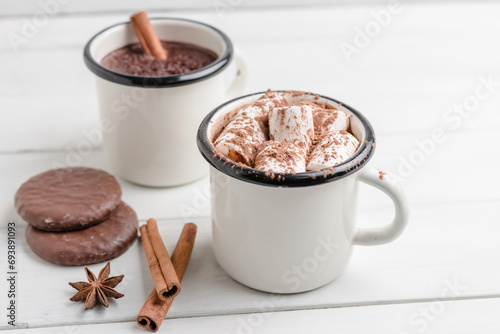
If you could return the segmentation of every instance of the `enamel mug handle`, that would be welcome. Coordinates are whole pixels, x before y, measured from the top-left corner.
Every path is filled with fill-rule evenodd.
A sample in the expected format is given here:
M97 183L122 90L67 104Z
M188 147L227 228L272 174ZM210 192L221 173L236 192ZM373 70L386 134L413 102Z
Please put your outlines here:
M231 86L226 93L226 100L230 100L242 95L243 95L247 80L247 67L245 57L239 49L235 47L234 50L234 60L236 67L236 76Z
M389 196L393 201L395 209L395 215L393 221L386 226L374 228L358 228L353 243L359 245L378 245L391 242L401 235L405 228L409 219L409 208L406 196L403 189L398 181L389 174L381 174L379 169L369 166L367 166L360 171L358 181L362 182L379 189Z

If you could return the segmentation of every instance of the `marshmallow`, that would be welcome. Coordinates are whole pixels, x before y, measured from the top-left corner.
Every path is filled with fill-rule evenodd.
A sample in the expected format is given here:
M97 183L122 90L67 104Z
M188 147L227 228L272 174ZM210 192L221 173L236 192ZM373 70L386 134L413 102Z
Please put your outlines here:
M277 107L283 107L289 105L287 101L278 93L268 91L266 93L253 103L243 108L236 114L235 118L246 116L247 117L256 118L264 116L267 118L269 111Z
M312 107L315 135L318 138L328 132L344 130L348 130L350 122L350 116L346 113L344 111L338 110L332 107L328 107L325 105L319 105L315 103L307 101L302 101L299 105L307 105Z
M261 107L253 105L250 105L243 108L236 114L235 118L244 117L249 117L255 119L259 117L267 117L267 112L264 111Z
M325 134L316 145L310 155L307 167L308 171L318 170L337 165L345 161L349 158L356 152L359 142L354 136L345 130L341 130Z
M313 110L314 127L317 134L323 135L328 132L338 131L343 130L347 130L349 127L349 121L350 117L344 112L339 110L327 109L319 109L314 111Z
M228 158L236 162L244 163L249 166L253 165L257 151L257 150L261 143L265 141L266 137L263 131L255 119L248 117L240 117L229 123L216 140L214 144L215 148Z
M302 105L304 106L295 106L275 108L269 113L269 132L271 140L291 142L304 149L307 153L314 138L314 130L312 112L311 106Z
M289 106L289 103L287 101L280 93L276 92L267 91L264 95L257 100L254 104L260 106L262 109L268 113L273 109L276 108Z
M255 168L261 170L278 173L298 173L305 172L306 162L306 155L303 149L293 143L273 141L267 141L260 146L255 160Z
M253 103L243 108L235 115L234 119L242 117L249 117L254 119L258 122L262 129L267 135L268 131L268 117L269 111L276 107L288 106L288 102L278 93L268 91L266 93Z

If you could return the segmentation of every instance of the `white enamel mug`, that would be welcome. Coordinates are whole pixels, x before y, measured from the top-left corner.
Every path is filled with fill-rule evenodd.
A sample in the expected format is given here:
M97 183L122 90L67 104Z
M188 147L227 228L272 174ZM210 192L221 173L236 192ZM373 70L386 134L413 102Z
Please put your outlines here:
M142 77L118 73L103 67L100 63L103 57L112 51L138 40L129 22L125 22L109 27L95 35L87 44L84 51L84 59L87 66L96 76L97 92L103 138L103 148L109 165L116 174L131 182L143 185L159 187L180 185L196 180L206 175L207 171L196 147L195 136L199 124L207 112L228 99L242 94L247 73L244 59L239 52L235 52L229 39L223 32L209 25L195 21L173 18L155 18L150 20L161 40L189 43L214 51L218 56L215 62L203 68L186 74L161 77Z
M231 112L240 106L253 102L264 93L257 93L232 100L216 108L202 122L198 132L198 148L210 165L212 204L213 246L216 259L222 268L234 279L252 288L273 293L295 293L311 290L322 286L337 278L344 270L349 260L354 245L377 245L393 241L402 233L408 221L409 211L405 194L396 180L388 174L381 176L378 169L367 165L374 152L375 138L371 125L363 115L351 107L328 97L307 94L299 97L283 93L292 103L301 100L325 102L351 115L351 131L360 141L360 146L353 157L331 170L291 174L272 174L239 165L217 154L212 144L214 138L231 117ZM358 185L361 181L381 190L391 198L395 207L395 217L390 224L377 228L357 228L356 217Z

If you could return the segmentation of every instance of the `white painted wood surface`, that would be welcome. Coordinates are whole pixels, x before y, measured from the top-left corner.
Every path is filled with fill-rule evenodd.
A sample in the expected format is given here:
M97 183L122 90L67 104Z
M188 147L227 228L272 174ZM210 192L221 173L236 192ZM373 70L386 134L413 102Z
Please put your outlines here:
M473 333L492 334L497 333L500 326L500 319L497 312L500 307L499 299L478 299L449 302L433 302L415 303L375 306L353 307L283 312L275 312L189 318L167 319L163 326L168 326L168 333L323 333L354 333L358 334L373 333L409 334L414 333ZM122 323L79 326L68 326L53 328L43 328L26 331L33 334L72 333L84 334L91 333L107 333L111 331L117 331L123 333L145 333L133 323L126 322Z
M4 3L0 4L0 12L2 16L13 15L18 15L29 16L48 7L47 12L52 13L53 10L55 15L100 13L113 12L129 12L138 10L138 2L131 0L110 0L106 1L92 0L81 1L73 0L26 0L21 3L20 2ZM250 1L238 0L192 0L188 1L176 0L171 0L167 2L155 0L142 0L139 6L146 9L150 12L187 9L194 10L210 10L224 12L233 10L236 8L261 8L294 6L313 5L345 4L349 3L384 2L384 0L254 0ZM55 4L55 5L44 7L44 3Z
M171 251L183 222L193 220L199 225L198 240L183 285L183 292L176 300L162 329L177 332L265 333L270 332L320 332L363 333L367 332L394 333L498 333L500 302L500 224L500 185L498 145L500 138L500 86L494 86L491 93L466 117L451 120L447 110L468 100L485 78L500 82L499 4L491 2L477 3L404 3L402 12L349 63L342 55L339 46L342 42L352 43L356 27L362 28L372 19L370 12L385 9L385 4L354 6L270 9L258 12L237 8L222 15L210 9L196 12L157 12L158 16L179 16L205 21L226 31L247 56L250 70L248 92L270 88L308 90L338 98L363 112L371 121L377 134L377 151L372 164L401 174L401 161L417 157L419 148L416 141L425 142L436 128L442 129L447 139L435 147L409 175L402 175L411 202L412 214L408 229L396 243L377 247L357 247L346 273L333 283L315 291L280 298L246 288L228 277L216 263L211 250L208 183L206 178L184 187L165 189L144 188L119 180L123 188L123 197L137 212L142 221L152 216L160 219L162 235ZM82 305L67 301L74 291L66 282L84 279L83 268L67 268L48 264L32 253L23 240L25 224L13 209L13 195L20 184L33 175L50 168L54 161L64 163L88 131L98 128L98 116L92 76L82 62L82 49L88 37L107 25L127 19L127 14L56 16L26 44L15 51L6 38L0 39L0 96L2 103L0 129L0 216L3 222L0 229L0 267L5 270L6 221L17 222L19 275L18 290L18 326L31 328L28 332L75 333L121 331L140 331L133 321L152 286L139 242L122 257L112 261L112 274L124 273L127 279L116 288L127 296L111 304L109 309L83 312ZM393 215L389 200L366 186L361 191L359 218L361 226L384 224ZM107 169L100 146L96 145L91 153L82 158L81 165ZM22 17L0 20L0 36L23 28ZM0 305L5 310L6 288L2 278ZM9 328L2 313L1 329ZM431 312L427 319L418 312ZM460 286L451 291L450 284Z

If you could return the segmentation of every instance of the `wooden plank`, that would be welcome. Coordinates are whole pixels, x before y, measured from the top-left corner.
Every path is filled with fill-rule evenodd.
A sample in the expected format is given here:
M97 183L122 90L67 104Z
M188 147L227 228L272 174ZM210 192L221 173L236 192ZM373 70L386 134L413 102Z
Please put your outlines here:
M265 90L270 87L287 89L292 88L314 91L345 101L363 113L372 123L378 135L402 134L429 135L438 127L452 131L499 130L500 116L495 107L500 103L500 89L485 100L467 118L447 112L456 104L462 104L465 98L473 94L475 89L480 83L480 75L474 76L464 72L460 78L451 76L441 79L428 87L420 87L427 74L417 74L417 68L411 81L407 82L403 73L382 79L383 71L368 74L361 68L355 71L344 70L337 71L331 67L327 72L336 72L340 78L332 81L324 78L320 63L328 64L328 54L321 56L311 70L311 74L303 72L290 77L270 76L273 70L270 64L257 66L265 60L254 51L250 51L249 59L256 59L250 65L252 70L247 91L252 92ZM0 95L8 112L7 121L0 123L0 152L15 152L21 150L63 150L68 146L74 148L83 141L91 143L93 148L100 148L100 143L89 138L100 131L98 111L93 77L81 60L81 50L67 50L59 52L58 59L53 58L53 52L36 52L18 55L10 54L0 55L0 59L13 65L16 69L4 71L4 80L0 84ZM34 79L26 81L21 80L19 76L29 71L21 64L43 62L47 65L27 76ZM284 49L276 52L293 51L292 42L288 42ZM396 87L406 80L406 92ZM439 85L451 87L447 92L440 92ZM264 50L265 46L255 44L256 49ZM53 72L52 68L63 68L66 70ZM290 68L294 59L290 58L287 62ZM310 77L311 81L303 82L303 77ZM303 43L309 48L316 44ZM384 86L384 91L373 88ZM251 50L251 45L247 45L247 50ZM281 71L287 71L285 66Z
M454 203L414 206L411 220L407 230L399 240L391 244L375 247L356 247L351 262L343 275L334 282L319 289L306 293L277 297L245 287L229 278L217 264L212 251L210 219L194 219L199 227L199 233L191 262L187 270L183 284L183 292L176 300L169 314L169 318L207 316L274 311L354 306L440 299L473 298L488 296L500 296L500 268L494 264L500 262L500 246L496 239L500 232L498 223L499 201L479 203L464 203L458 206ZM152 287L147 265L139 243L135 243L131 249L124 255L112 261L112 274L126 274L125 282L116 289L127 296L111 304L105 312L83 312L83 305L67 301L74 291L66 282L84 279L82 267L63 267L49 264L34 255L23 240L24 228L18 223L18 244L18 322L25 323L30 327L110 322L133 321ZM168 248L172 251L184 221L160 221L160 230ZM360 219L364 225L383 225L387 219L385 210L374 209L361 212ZM6 230L1 230L0 243L5 242ZM97 271L103 265L92 265L91 269Z
M486 99L457 127L446 116L447 111L474 93L482 77L487 78L492 74L498 82L500 46L496 42L496 25L500 23L494 16L500 4L494 3L464 4L454 6L444 5L425 6L418 4L405 4L404 10L381 33L348 64L339 47L344 42L353 44L356 27L362 27L371 20L370 11L384 9L380 6L316 8L299 9L293 8L259 12L259 25L254 25L256 13L236 10L222 19L212 12L157 13L196 19L216 25L228 33L248 57L250 76L247 91L252 92L269 88L309 90L338 98L363 112L372 122L378 134L421 134L432 131L436 127L448 127L455 131L473 130L499 130L500 115L496 110L500 97L498 88ZM85 133L99 128L93 75L84 66L82 59L83 46L92 34L109 24L126 20L127 14L115 15L87 16L54 18L19 52L14 52L7 39L0 40L0 61L11 65L3 68L0 94L6 110L10 111L7 122L0 123L0 152L11 152L21 150L63 150L66 145L76 145L85 138ZM22 27L23 20L11 19L0 21L0 32L5 35ZM275 21L278 13L287 20ZM482 18L464 26L474 17ZM421 17L426 17L426 25L421 24ZM442 17L447 17L447 24L443 26Z
M136 185L117 177L122 189L122 199L134 208L140 219L145 220L152 217L162 219L207 217L210 212L210 203L208 177L184 186L169 188L153 188ZM0 175L4 175L2 179L2 187L0 187L0 216L5 220L22 221L15 210L14 205L14 196L20 185L31 177L39 173L52 168L53 164L66 164L67 153L53 152L44 153L0 154ZM80 165L108 170L101 150L84 157ZM0 227L4 227L6 223L2 223Z
M355 4L378 3L386 3L382 0L315 0L311 1L299 0L255 0L248 2L237 0L225 0L215 1L193 0L187 2L179 0L173 0L165 4L152 0L143 0L141 3L141 8L146 8L151 12L170 10L202 10L225 11L232 11L236 8L241 10L246 9L256 8L261 10L274 7L285 8L292 6L302 7L306 5L310 6ZM121 12L125 11L130 12L138 11L137 3L131 0L110 0L103 2L96 0L89 0L85 2L69 2L60 0L59 3L63 4L57 12L57 15L62 15L88 13L103 13ZM17 3L2 9L2 16L13 15L24 15L29 16L41 9L40 2L33 0L28 0L22 5ZM449 0L439 0L442 1L451 1Z
M174 334L179 333L278 333L386 333L413 334L425 332L430 334L453 333L497 333L500 328L500 318L497 313L500 306L500 299L491 299L469 300L446 302L434 302L356 307L268 313L261 313L178 319L169 319L163 323L161 330ZM131 322L124 323L94 324L79 326L53 327L27 330L29 334L70 333L107 333L111 332L132 333L145 333L135 323Z
M379 58L388 57L396 60L402 52L410 58L400 59L395 65L406 63L413 65L433 64L428 57L432 56L435 61L443 62L443 70L455 67L456 62L462 63L472 55L484 59L494 59L498 46L487 44L496 37L495 28L499 23L493 20L500 4L493 1L477 2L463 2L454 4L402 2L402 11L392 17L390 24L374 39L372 44L360 53L365 60L379 61L373 55L379 54ZM352 43L356 33L355 28L365 29L364 25L373 20L373 12L387 9L387 3L358 6L326 6L322 8L311 6L280 8L250 11L241 10L228 11L222 18L213 10L193 11L158 11L150 16L182 17L212 24L225 31L236 42L246 41L274 42L278 45L282 41L313 42L328 38L332 44L337 45L344 41ZM47 49L75 48L80 49L94 33L112 24L129 20L129 13L107 13L100 15L80 15L73 17L54 17L24 46L19 51ZM6 35L10 33L21 33L24 23L23 18L3 18L0 22L0 32ZM0 48L3 52L15 52L8 39L1 39ZM463 63L468 68L483 68L487 64L479 63ZM381 54L370 49L385 48L392 46L391 52ZM342 54L338 48L332 58L339 59ZM318 43L321 51L330 46L324 43ZM444 13L450 14L444 26L442 19ZM475 49L461 47L468 43L473 43ZM420 20L423 15L426 19L426 24L422 25ZM490 52L486 54L481 53L488 45ZM275 20L278 14L288 20ZM422 67L423 69L433 73L433 68ZM425 44L415 48L415 42ZM462 24L465 20L469 20L469 25ZM258 24L254 24L258 15ZM245 28L252 24L252 29ZM436 62L434 67L440 67ZM296 24L299 20L303 24Z
M370 164L400 175L412 204L462 203L499 200L500 179L497 175L497 165L493 162L499 159L496 155L491 156L491 145L500 140L499 131L484 131L480 132L449 132L447 141L436 145L432 154L424 154L414 141L415 139L424 140L427 136L378 136L377 152ZM148 188L135 185L118 178L123 190L123 199L135 209L142 220L152 217L163 219L206 217L210 212L209 189L208 178L187 185L173 188ZM0 190L0 217L4 217L4 221L9 219L20 220L13 206L13 197L19 186L30 177L53 167L55 163L60 164L75 161L71 151L66 152L49 152L6 154L0 155L0 175L9 175L3 178ZM360 192L360 211L382 207L388 220L392 211L392 205L388 198L375 189L363 186ZM107 170L106 162L101 151L95 151L82 157L81 161L77 164ZM479 166L475 157L490 156L490 162ZM474 155L467 157L467 150L473 150ZM473 143L485 143L472 146L471 138L475 138ZM409 161L418 162L414 165Z

